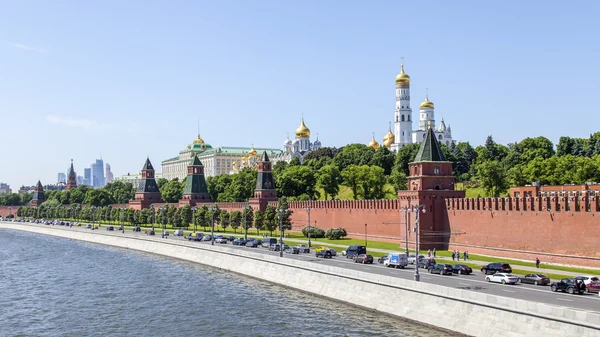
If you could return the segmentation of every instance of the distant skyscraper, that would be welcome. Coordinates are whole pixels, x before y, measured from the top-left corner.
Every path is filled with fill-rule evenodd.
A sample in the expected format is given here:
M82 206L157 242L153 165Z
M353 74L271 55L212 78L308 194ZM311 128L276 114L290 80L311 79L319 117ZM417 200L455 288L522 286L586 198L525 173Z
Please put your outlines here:
M8 194L12 193L12 191L9 185L5 183L1 183L0 181L0 194Z
M83 184L87 186L92 186L92 181L91 168L84 168L84 171Z
M93 187L97 187L100 188L104 186L105 184L104 167L104 163L102 159L98 159L94 162L96 163L91 164L91 182Z
M64 173L58 173L58 178L57 183L66 183L66 174Z
M77 185L83 185L84 179L82 176L77 176Z
M111 168L110 164L106 163L105 167L106 167L105 173L106 183L107 184L111 182L114 178L114 176L111 170Z

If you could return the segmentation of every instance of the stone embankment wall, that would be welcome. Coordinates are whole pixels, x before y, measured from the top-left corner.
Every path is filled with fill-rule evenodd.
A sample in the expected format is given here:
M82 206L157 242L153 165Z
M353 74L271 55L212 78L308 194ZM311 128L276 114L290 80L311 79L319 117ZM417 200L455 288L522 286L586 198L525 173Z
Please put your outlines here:
M129 238L120 236L116 233L84 232L63 228L54 228L12 223L0 223L0 228L9 228L126 248L178 258L219 268L337 300L473 336L499 337L516 336L532 336L561 337L565 336L594 337L600 333L600 314L547 305L540 303L484 294L336 267L264 254L248 250L238 250L227 247L200 245L183 241L167 240L150 237Z

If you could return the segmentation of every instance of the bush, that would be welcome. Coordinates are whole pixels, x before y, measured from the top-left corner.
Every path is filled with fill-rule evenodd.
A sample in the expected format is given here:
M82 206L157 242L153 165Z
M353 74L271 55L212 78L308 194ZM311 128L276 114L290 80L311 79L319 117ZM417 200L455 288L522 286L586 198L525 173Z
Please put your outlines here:
M326 231L325 236L327 239L336 240L347 236L347 233L345 229L343 228L333 228Z
M311 238L321 238L325 237L325 231L317 227L313 226L311 226L310 229ZM305 236L303 237L308 237L308 226L307 226L302 229L302 234Z

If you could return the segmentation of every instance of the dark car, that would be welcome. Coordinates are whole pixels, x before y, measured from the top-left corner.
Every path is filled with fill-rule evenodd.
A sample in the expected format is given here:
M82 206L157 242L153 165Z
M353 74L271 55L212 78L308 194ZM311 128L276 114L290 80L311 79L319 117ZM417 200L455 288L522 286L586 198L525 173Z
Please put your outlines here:
M436 273L442 275L452 275L453 273L453 266L449 264L433 264L435 265L430 265L428 269L429 273Z
M203 241L210 241L212 240L212 236L210 235L205 235L202 240Z
M135 227L131 230L134 232L141 232L141 228L139 227Z
M106 230L107 228L107 231L114 231L114 227L112 226L107 226Z
M512 273L512 269L510 265L506 263L489 263L489 264L481 268L481 272L485 273L486 275L488 274L503 273Z
M346 250L346 257L349 258L353 258L356 256L367 253L366 248L366 246L362 246L352 245L354 246L349 246Z
M455 264L453 267L453 272L459 274L464 274L468 275L472 273L472 268L466 265L459 264Z
M227 239L229 241L234 241L236 238L233 236L228 236Z
M577 284L574 279L567 278L563 278L561 281L557 282L553 282L551 285L551 289L553 292L560 291L567 292L570 294L574 294L576 293L582 295L585 291L585 289L584 289Z
M260 246L262 242L259 240L248 240L245 245L246 247L250 247L255 248Z
M204 236L203 233L192 233L186 237L189 241L202 241Z
M246 244L246 240L245 240L242 238L237 238L232 241L232 244L235 245L244 246Z
M545 275L541 274L527 274L526 276L520 277L519 282L537 285L546 285L550 284L550 278Z
M117 230L122 231L124 230L124 227L123 226L119 226L117 229Z
M361 263L365 264L370 263L368 264L373 264L374 259L372 255L366 254L360 254L354 258L354 262L357 263Z
M378 262L379 264L383 264L385 261L389 259L389 255L387 254L384 255L378 258Z
M147 229L145 232L146 235L155 235L155 232L151 229Z
M434 265L436 264L436 260L434 258L430 258L424 257L425 258L420 258L417 263L417 267L420 268L429 269L429 267Z
M310 248L302 244L298 244L300 245L295 246L299 249L300 253L310 253Z
M330 251L326 249L322 249L324 250L317 250L315 254L316 257L328 258L332 258L332 255Z
M300 249L298 247L294 247L286 246L285 245L284 252L292 254L298 254L300 253Z

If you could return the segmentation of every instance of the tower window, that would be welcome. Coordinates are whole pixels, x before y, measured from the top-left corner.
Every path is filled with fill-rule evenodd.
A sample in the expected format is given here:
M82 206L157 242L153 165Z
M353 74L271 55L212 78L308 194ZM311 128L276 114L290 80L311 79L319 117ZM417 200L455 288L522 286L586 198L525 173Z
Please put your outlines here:
M407 115L407 120L410 121L410 115Z
M401 121L405 122L403 121L405 121L405 117L403 114L401 117Z
M402 133L402 136L404 136L404 130Z
M401 106L402 110L404 107L405 106Z
M438 138L440 140L442 140L442 135L439 135Z
M440 173L440 167L438 166L434 166L434 175L439 175Z

